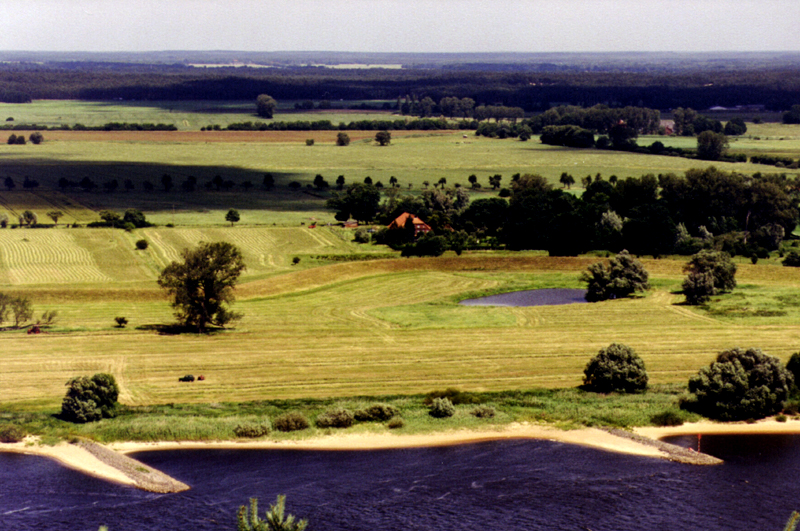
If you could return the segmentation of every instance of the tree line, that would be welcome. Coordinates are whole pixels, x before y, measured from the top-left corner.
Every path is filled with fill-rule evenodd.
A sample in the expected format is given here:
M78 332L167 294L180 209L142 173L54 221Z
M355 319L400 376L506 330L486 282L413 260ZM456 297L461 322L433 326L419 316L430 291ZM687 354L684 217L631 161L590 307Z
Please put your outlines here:
M327 204L340 220L353 219L387 225L405 211L417 216L433 228L433 233L420 239L414 237L412 226L404 230L381 230L375 236L376 240L401 249L408 246L428 245L433 238L440 238L430 247L435 251L505 247L512 250L533 249L547 250L551 255L575 255L592 250L618 251L625 249L637 255L693 254L703 249L719 249L734 255L764 257L779 247L782 241L797 226L800 183L783 175L757 173L751 176L709 168L688 170L685 175L665 174L626 178L589 176L583 179L585 190L580 198L566 191L567 184L557 189L540 175L514 175L508 187L502 187L500 174L491 178L493 188L500 188L500 196L470 200L465 188L446 188L446 181L417 195L404 194L395 185L385 191L386 199L381 203L381 190L371 183L355 183L334 194ZM561 183L570 183L569 174L563 173Z
M477 64L473 70L448 71L443 69L361 70L341 70L306 68L285 68L278 71L224 68L203 71L178 65L128 65L124 68L105 68L90 62L78 68L65 64L6 64L0 66L0 101L23 102L35 99L132 100L254 100L260 94L268 94L277 99L300 100L316 99L335 100L353 100L394 99L407 95L420 101L427 97L436 103L445 98L472 99L478 104L523 108L526 112L545 111L556 101L585 107L613 102L616 107L633 106L666 109L682 107L707 108L714 106L765 105L767 109L786 110L797 103L797 95L800 88L800 70L788 68L748 68L698 72L492 72Z

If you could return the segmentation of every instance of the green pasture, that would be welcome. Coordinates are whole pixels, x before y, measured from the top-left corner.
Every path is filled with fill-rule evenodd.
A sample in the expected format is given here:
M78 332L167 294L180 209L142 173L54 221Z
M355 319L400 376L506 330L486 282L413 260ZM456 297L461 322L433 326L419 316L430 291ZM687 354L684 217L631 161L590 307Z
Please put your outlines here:
M417 193L444 178L449 186L469 186L468 177L475 173L483 189L471 192L474 198L497 194L488 188L488 176L502 174L502 186L508 186L514 173L540 173L556 184L564 171L579 179L587 175L627 177L670 172L681 173L693 167L705 167L708 163L684 158L545 146L535 141L497 140L459 133L423 134L393 139L391 146L381 147L366 139L342 148L329 144L233 142L80 141L76 140L46 141L40 145L11 146L0 143L0 180L10 176L18 184L14 192L0 194L0 207L5 207L13 220L21 209L32 209L41 217L53 204L71 211L65 221L82 223L96 218L94 212L105 209L139 208L159 224L194 225L219 224L230 207L244 211L241 223L297 225L313 221L332 222L332 214L323 205L331 191L289 190L287 185L294 180L307 187L319 173L332 185L340 174L347 183L362 182L367 175L387 186L392 175L398 179L402 191ZM753 140L741 138L733 142L734 152L741 146L746 153L769 153L800 157L800 137L783 140ZM67 197L60 193L57 184L62 177L76 182L88 176L99 186L94 192L71 191ZM714 163L721 169L746 173L778 171L775 167L750 164ZM203 185L218 175L237 184L231 191L207 191ZM41 186L31 195L20 190L25 176L38 180ZM180 190L180 184L192 175L197 179L198 189L190 194ZM654 139L681 146L694 139L650 137L639 140L648 143ZM277 189L269 192L260 187L265 173L273 173ZM162 191L161 180L165 173L171 177L176 187L170 192ZM105 192L101 185L116 178L120 188L112 193ZM127 178L134 184L134 191L124 191L122 185ZM156 189L146 193L143 182L150 181ZM240 185L248 181L254 186L248 192ZM794 175L798 171L780 169Z
M218 125L223 128L232 123L266 121L256 115L255 101L91 101L69 100L38 100L27 104L0 103L0 121L8 125L19 124L34 124L55 127L63 125L73 126L78 123L92 127L101 126L109 122L132 123L174 124L180 130L197 131L209 125ZM392 118L391 112L336 109L307 111L294 110L293 102L280 102L272 121L308 121L329 120L333 123ZM347 106L361 103L347 101ZM4 122L9 117L14 118L13 122ZM342 101L336 105L345 105Z
M645 297L592 304L523 308L461 307L456 301L479 294L539 287L576 287L576 278L595 258L549 258L535 254L503 255L480 253L429 259L403 259L340 263L298 270L282 261L300 250L303 238L321 237L322 231L307 235L300 229L262 229L265 239L274 238L276 243L244 242L248 272L239 288L235 309L245 315L233 328L208 335L172 335L161 330L173 320L168 301L153 282L159 266L184 243L213 234L169 234L168 229L157 229L160 241L148 258L120 248L109 262L131 261L124 273L112 276L116 266L98 263L103 243L112 244L110 235L96 238L94 271L107 272L108 280L99 280L6 284L5 291L29 295L36 311L58 310L58 321L39 336L9 329L0 333L4 361L0 381L2 402L17 409L55 408L64 394L64 382L77 374L113 373L122 387L121 402L130 405L233 402L302 398L325 399L366 396L418 394L450 386L473 392L576 387L581 381L583 367L592 355L612 342L628 343L644 358L653 384L682 384L721 350L737 346L757 346L785 360L800 346L800 301L791 293L800 286L800 270L771 265L740 264L740 290L717 298L706 309L683 306L679 290L684 260L644 260L657 288ZM231 229L223 237L243 243L253 229ZM782 314L742 311L752 305L775 306L780 302ZM189 384L177 382L183 374L205 375L206 381ZM276 266L260 260L267 248L275 249ZM328 237L333 250L350 250L331 233ZM117 315L129 319L127 328L115 328ZM23 230L2 231L4 239ZM317 244L308 240L307 248L317 252Z

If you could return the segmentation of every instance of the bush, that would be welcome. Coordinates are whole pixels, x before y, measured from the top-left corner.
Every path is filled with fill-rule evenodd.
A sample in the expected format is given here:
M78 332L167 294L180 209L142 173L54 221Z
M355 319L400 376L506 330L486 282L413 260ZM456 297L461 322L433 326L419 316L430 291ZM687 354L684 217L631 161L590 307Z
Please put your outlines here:
M472 415L478 418L492 418L496 416L496 411L494 407L490 406L478 406L471 411Z
M350 142L350 138L348 134L343 132L339 132L337 135L336 144L338 146L348 146Z
M73 378L67 382L68 390L66 395L62 402L61 417L65 420L77 423L85 423L115 416L115 410L119 393L119 388L113 376L105 373L98 373L91 377L84 376Z
M115 321L117 325L117 327L122 328L124 328L128 323L128 321L126 317L115 317Z
M795 385L800 386L800 352L795 352L790 358L786 365L786 369L793 375Z
M179 382L193 382L195 381L195 377L192 375L190 373L179 378Z
M398 410L393 406L385 404L374 404L362 410L357 410L354 414L355 419L361 422L384 421L391 419L398 414Z
M0 426L0 443L16 443L21 441L25 438L25 433L22 429L15 425L8 424Z
M387 423L387 427L390 429L398 429L404 427L405 424L403 419L400 417L394 417Z
M354 421L354 417L353 413L346 409L342 408L338 408L332 410L326 411L317 417L315 423L317 427L324 428L347 428L353 425Z
M654 415L650 418L651 423L656 426L679 426L683 425L684 421L680 413L673 410L668 410L661 413Z
M306 143L307 146L312 146L315 144L315 140L313 139L306 139L305 143Z
M594 357L589 362L584 370L584 387L588 390L596 392L605 393L616 391L628 393L642 391L647 388L648 378L643 360L631 348L625 345L614 343L603 349Z
M447 398L435 398L432 402L429 412L430 415L436 418L444 418L453 416L455 412L455 408L452 402Z
M792 267L800 267L800 253L794 251L790 251L785 257L782 263L783 266Z
M354 242L359 243L365 244L370 243L371 239L370 235L366 229L360 228L355 231L354 236Z
M431 405L436 398L448 398L453 405L467 404L476 404L480 403L480 399L472 394L465 392L463 392L455 388L448 388L444 390L436 390L427 394L423 404Z
M259 424L251 424L237 425L234 429L235 435L240 438L258 438L266 436L271 432L271 426L268 420L267 420Z
M710 418L727 421L764 418L780 411L794 381L792 374L783 366L778 358L764 354L759 348L742 349L735 348L720 353L715 361L690 378L689 383L690 399L683 402L682 408L693 410Z
M136 248L139 250L145 250L148 248L149 244L146 239L141 239L136 242Z
M279 431L283 432L300 431L309 428L310 425L305 416L298 412L288 412L276 418L273 422L273 427Z

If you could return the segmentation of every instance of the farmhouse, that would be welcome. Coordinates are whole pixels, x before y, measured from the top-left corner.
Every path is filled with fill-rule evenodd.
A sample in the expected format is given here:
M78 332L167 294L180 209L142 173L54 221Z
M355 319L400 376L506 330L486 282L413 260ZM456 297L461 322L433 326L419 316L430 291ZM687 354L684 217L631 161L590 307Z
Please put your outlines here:
M431 227L419 218L409 213L404 212L391 223L387 228L391 230L398 229L403 229L408 221L410 219L414 226L414 237L416 238L421 234L425 234L431 231Z

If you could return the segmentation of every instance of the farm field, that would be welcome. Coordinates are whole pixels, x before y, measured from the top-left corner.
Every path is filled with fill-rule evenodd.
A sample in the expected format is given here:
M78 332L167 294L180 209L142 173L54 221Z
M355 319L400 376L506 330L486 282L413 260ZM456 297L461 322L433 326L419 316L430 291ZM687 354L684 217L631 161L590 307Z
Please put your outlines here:
M64 382L76 374L113 373L122 386L121 402L131 405L226 402L297 398L316 398L421 393L450 386L469 391L574 387L580 383L585 364L596 351L614 341L629 344L644 358L653 384L683 383L721 350L735 346L757 346L785 360L800 346L800 302L792 295L800 285L800 271L780 266L740 264L739 281L743 288L720 298L718 314L679 305L682 260L644 260L657 288L644 298L590 304L531 308L488 308L458 306L456 300L487 293L543 287L580 287L576 276L597 258L548 258L536 253L447 256L436 259L402 259L344 263L294 270L284 260L301 247L281 250L279 233L292 230L291 241L302 240L303 229L262 229L271 235L260 244L261 251L275 250L276 266L261 265L257 250L247 250L248 274L238 289L235 309L245 316L234 328L206 336L161 334L158 328L173 321L168 301L153 282L159 266L182 245L214 233L192 236L189 231L164 237L151 258L133 257L129 271L101 282L94 278L46 283L15 283L2 288L30 296L36 311L59 310L58 322L42 335L28 336L22 331L5 331L0 337L5 362L0 382L4 404L15 409L54 408L62 399ZM219 236L232 241L244 241L253 230L234 228ZM307 249L347 250L332 234L327 245L309 242ZM206 375L206 381L180 385L178 377L188 373ZM100 247L77 239L99 263ZM0 233L42 232L92 232L92 229L23 231L19 229ZM777 309L780 302L783 314L757 312L758 304ZM114 316L127 316L128 328L114 328ZM93 271L105 272L104 264L95 263ZM125 256L126 249L108 254ZM79 246L61 243L63 249Z

